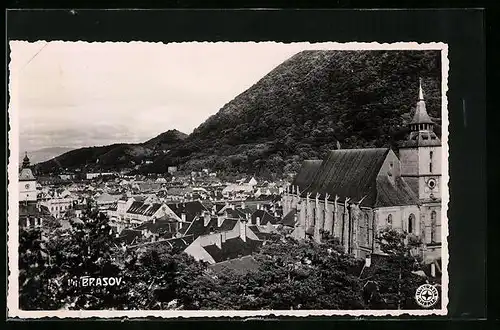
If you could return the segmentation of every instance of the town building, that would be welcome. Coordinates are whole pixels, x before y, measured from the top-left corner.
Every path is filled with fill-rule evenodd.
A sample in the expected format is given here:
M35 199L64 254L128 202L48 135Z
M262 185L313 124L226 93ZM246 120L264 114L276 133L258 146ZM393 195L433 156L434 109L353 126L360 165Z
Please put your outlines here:
M26 153L19 174L18 185L19 183L19 228L33 228L37 227L40 228L46 224L47 220L52 220L51 215L47 208L42 205L38 202L37 180L32 171L29 158Z
M37 184L36 179L30 167L30 161L26 153L23 161L21 170L19 174L19 202L37 202L37 187L36 189Z

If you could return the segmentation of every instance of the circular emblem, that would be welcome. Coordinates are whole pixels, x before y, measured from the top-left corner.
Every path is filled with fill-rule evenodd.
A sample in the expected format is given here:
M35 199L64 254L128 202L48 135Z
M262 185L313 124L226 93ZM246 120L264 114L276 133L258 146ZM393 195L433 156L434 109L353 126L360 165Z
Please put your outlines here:
M29 189L30 185L29 187L29 184L26 184L25 187L25 189Z
M430 284L424 284L417 288L415 296L416 302L421 306L425 308L429 308L436 304L439 298L439 293L436 287Z
M427 184L430 189L434 189L436 185L436 183L435 179L432 179L432 178L428 180Z

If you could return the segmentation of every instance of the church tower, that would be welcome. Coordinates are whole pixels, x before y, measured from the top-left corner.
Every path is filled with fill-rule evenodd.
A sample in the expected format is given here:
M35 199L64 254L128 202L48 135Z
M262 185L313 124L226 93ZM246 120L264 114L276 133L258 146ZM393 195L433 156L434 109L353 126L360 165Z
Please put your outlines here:
M441 158L441 141L434 132L434 123L429 116L426 109L422 87L420 82L419 91L419 95L415 113L412 120L409 125L410 133L408 140L403 143L399 151L401 163L401 174L422 202L433 201L440 200Z
M30 161L26 153L23 161L21 170L19 174L19 202L36 202L37 200L36 180L30 167Z
M441 141L434 132L434 123L427 113L421 81L419 87L419 93L415 113L412 120L409 124L410 132L408 139L402 144L399 150L399 154L401 163L401 175L418 197L420 202L420 220L421 236L427 247L427 256L432 258L432 255L439 256L441 243L441 185L441 168L442 154Z

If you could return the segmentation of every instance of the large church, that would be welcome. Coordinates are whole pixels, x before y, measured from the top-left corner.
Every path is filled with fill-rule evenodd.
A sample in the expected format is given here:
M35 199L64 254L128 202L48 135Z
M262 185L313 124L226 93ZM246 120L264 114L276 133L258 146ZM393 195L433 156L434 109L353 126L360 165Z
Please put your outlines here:
M399 152L399 158L390 148L352 149L331 150L323 160L306 160L283 196L284 217L294 218L293 236L298 239L310 238L320 242L326 232L338 238L347 252L361 258L378 251L375 237L379 231L389 227L406 232L420 238L423 244L422 253L424 258L428 260L439 258L441 251L441 194L441 141L433 131L434 123L427 113L422 89L420 85L418 100L414 116L409 125L410 133L408 139L402 143Z

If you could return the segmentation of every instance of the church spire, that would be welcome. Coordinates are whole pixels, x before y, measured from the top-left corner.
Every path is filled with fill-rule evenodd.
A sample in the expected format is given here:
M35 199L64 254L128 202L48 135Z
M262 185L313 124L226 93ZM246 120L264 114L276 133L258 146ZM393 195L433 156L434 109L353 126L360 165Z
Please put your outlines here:
M418 100L414 116L410 123L410 127L412 131L425 130L431 130L434 124L428 114L426 110L426 106L423 95L422 83L422 79L420 77L419 82L419 93Z
M23 160L22 167L25 168L29 168L30 166L30 159L28 157L27 152L25 152L25 156Z
M422 86L422 80L423 79L419 78L419 96L418 100L420 101L424 101Z

